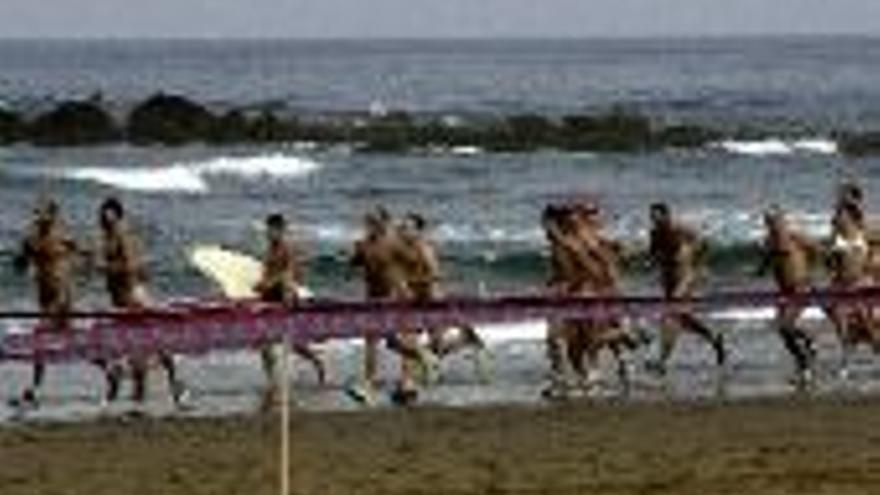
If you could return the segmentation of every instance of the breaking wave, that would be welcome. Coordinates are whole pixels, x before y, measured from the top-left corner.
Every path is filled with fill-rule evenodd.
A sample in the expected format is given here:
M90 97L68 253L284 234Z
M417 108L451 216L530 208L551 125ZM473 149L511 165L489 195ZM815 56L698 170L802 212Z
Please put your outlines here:
M181 163L157 167L85 167L70 169L64 172L63 176L67 179L92 182L124 190L142 192L178 192L198 194L210 192L209 178L213 176L228 176L246 180L257 180L262 178L291 179L302 177L313 173L322 167L320 163L303 157L280 154L275 154L244 157L221 157L201 162Z
M790 141L779 139L772 139L749 141L726 140L715 143L713 147L729 153L742 155L757 156L790 155L799 153L804 154L834 155L839 152L839 145L836 141L819 138L814 139L803 139Z

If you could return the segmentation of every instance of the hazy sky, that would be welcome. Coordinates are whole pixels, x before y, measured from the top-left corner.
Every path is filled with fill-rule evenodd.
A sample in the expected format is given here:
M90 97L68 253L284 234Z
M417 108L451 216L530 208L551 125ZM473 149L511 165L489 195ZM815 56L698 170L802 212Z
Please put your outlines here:
M431 37L514 37L519 36L558 37L751 34L815 33L880 34L880 0L0 0L0 37Z

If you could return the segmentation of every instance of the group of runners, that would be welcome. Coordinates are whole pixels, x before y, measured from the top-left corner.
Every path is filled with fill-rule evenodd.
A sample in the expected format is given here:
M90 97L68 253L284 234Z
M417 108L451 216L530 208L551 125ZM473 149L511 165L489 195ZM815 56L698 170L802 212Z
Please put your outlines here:
M129 226L123 204L116 198L107 198L98 209L99 241L90 245L80 244L68 234L58 202L44 199L35 209L27 234L15 259L15 266L22 271L30 270L36 290L37 302L44 319L38 330L59 333L76 331L70 315L74 305L74 283L78 273L98 273L103 276L110 304L117 310L139 310L153 306L147 286L148 276L139 239ZM397 224L386 210L379 208L364 217L364 237L353 246L350 265L362 273L367 299L377 301L402 300L422 302L441 297L439 262L434 246L427 237L427 222L418 214L408 214ZM460 349L473 348L479 364L485 350L484 344L473 328L466 326L454 329L427 329L428 343L425 347L418 341L415 329L405 330L385 342L387 348L401 356L401 376L392 393L393 400L404 405L416 399L416 382L434 374L439 359ZM262 277L253 289L261 301L285 305L294 310L300 299L300 288L305 285L306 260L301 246L291 238L287 221L283 215L275 213L265 219L266 247L262 263ZM131 376L133 401L145 401L148 371L156 361L165 370L174 403L184 407L188 395L186 385L178 377L174 355L163 354L114 362L94 361L106 380L105 402L118 399L122 377ZM349 396L359 401L372 403L379 381L379 340L367 336L364 352L362 379L348 389ZM277 344L266 341L258 347L267 382L262 401L263 407L269 407L277 401L279 384ZM46 366L38 357L34 362L31 385L12 401L16 407L38 407ZM293 351L311 363L320 383L326 383L326 366L319 352L307 344L294 344Z
M31 269L45 331L75 332L70 316L74 304L74 275L81 271L101 273L111 306L120 310L137 310L153 305L147 290L148 277L139 239L128 225L125 208L117 198L107 198L98 209L98 242L86 247L69 237L58 203L44 199L36 209L15 264L21 270ZM867 227L862 189L854 181L841 184L833 209L830 240L821 242L798 231L781 208L773 206L764 212L765 235L759 274L771 274L781 295L796 295L817 287L814 266L825 266L828 287L840 290L859 289L880 280L880 249ZM362 275L366 300L423 302L443 298L440 260L426 220L414 212L397 219L380 206L364 215L362 237L351 247L350 266ZM575 200L547 205L541 218L550 253L547 287L550 296L581 297L614 297L621 294L622 264L629 254L625 245L606 234L600 207L593 201ZM434 374L439 359L458 350L472 348L479 364L485 359L485 345L473 327L456 328L402 329L382 342L366 329L361 375L347 391L354 400L371 403L379 388L379 353L381 344L399 356L400 372L390 395L395 404L410 404L417 399L419 386ZM547 347L551 378L546 395L565 394L572 386L591 387L599 380L599 356L605 349L615 357L620 379L628 385L627 356L648 339L624 316L555 321L548 326ZM699 277L708 247L704 238L677 218L668 203L651 204L648 258L656 269L663 296L678 301L697 295ZM276 213L265 218L266 246L261 280L253 289L261 300L296 308L306 276L306 256L291 234L286 217ZM697 335L710 346L719 369L724 369L728 357L722 332L716 331L685 306L676 303L659 319L659 355L648 363L649 371L663 376L681 332ZM165 371L173 401L184 406L188 389L177 373L175 359L170 353L113 362L95 361L106 380L105 400L112 401L118 397L123 377L131 376L134 401L145 400L148 370L157 361ZM843 372L853 349L862 342L880 351L880 331L870 302L823 306L843 345ZM810 383L815 359L814 332L801 326L802 303L779 303L775 327L794 363L798 384ZM266 342L259 349L267 379L263 408L275 404L279 385L276 343ZM46 364L35 360L32 383L14 400L19 406L37 407ZM293 351L311 363L321 384L328 378L322 354L310 345L296 344ZM427 335L427 345L422 344L421 334Z
M762 213L765 232L757 276L771 275L781 296L777 309L775 327L795 366L794 382L799 386L809 385L814 379L816 329L807 329L800 323L807 304L802 296L822 286L837 292L853 291L880 284L880 238L870 231L865 214L863 189L851 180L840 185L833 208L829 239L812 239L794 226L784 209L774 205ZM712 329L681 301L697 296L697 288L708 245L698 232L675 217L668 203L654 203L649 208L650 226L648 258L658 273L658 281L664 297L672 303L659 321L659 356L647 362L648 370L660 375L666 375L668 361L682 332L696 335L710 346L719 369L724 370L728 359L723 333ZM544 210L543 222L551 253L551 275L549 285L551 292L565 296L612 297L619 295L621 265L627 254L623 245L604 235L600 209L591 202L576 202L568 205L551 205ZM618 368L624 385L628 385L626 363L621 356L645 340L640 332L623 317L600 317L591 319L566 321L549 327L548 348L553 378L547 394L564 393L569 387L566 368L574 371L574 377L580 385L590 387L597 382L597 355L604 348L610 350L618 360ZM825 303L821 308L834 328L842 347L840 372L844 378L848 375L850 357L858 344L868 344L875 352L880 351L880 321L875 315L873 301ZM824 267L827 276L825 283L814 276L818 267Z

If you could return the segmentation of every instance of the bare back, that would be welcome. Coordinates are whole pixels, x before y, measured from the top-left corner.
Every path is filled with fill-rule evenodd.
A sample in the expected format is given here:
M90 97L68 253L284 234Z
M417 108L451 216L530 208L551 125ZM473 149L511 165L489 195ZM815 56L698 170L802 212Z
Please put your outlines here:
M362 269L367 296L372 299L392 299L407 298L410 293L407 287L407 278L402 266L406 256L398 237L388 234L370 236L356 243L352 260L352 265Z
M403 242L402 266L412 297L418 300L432 300L438 295L439 263L434 246L426 239L420 237Z
M143 298L138 292L145 280L146 276L138 242L133 235L123 227L119 227L104 231L103 240L103 256L105 265L106 285L113 305L119 307L132 307L144 305Z
M38 294L38 301L42 309L46 311L53 311L69 307L70 303L71 283L73 257L76 252L76 245L64 236L60 228L56 226L51 228L44 232L34 232L25 239L22 249L22 259L33 267L33 274Z
M765 263L770 267L774 279L780 291L784 293L794 293L810 287L810 273L811 259L814 254L815 249L811 241L781 225L773 225L769 230L765 242Z
M696 280L696 266L702 246L701 241L696 233L683 225L673 223L664 227L654 227L651 232L650 249L650 254L660 272L660 280L664 293L668 297L685 297L692 294Z
M297 297L297 284L301 284L304 272L302 257L298 248L291 241L280 241L269 246L263 259L263 272L261 281L257 288L263 300L273 302L294 303Z

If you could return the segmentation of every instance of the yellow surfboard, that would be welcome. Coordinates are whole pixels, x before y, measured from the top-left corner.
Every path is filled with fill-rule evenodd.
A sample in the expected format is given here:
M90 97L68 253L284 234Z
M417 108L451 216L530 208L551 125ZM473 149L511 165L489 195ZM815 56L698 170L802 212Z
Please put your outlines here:
M255 299L257 295L254 288L262 278L262 265L261 261L247 254L236 251L219 246L206 244L193 246L188 253L188 258L195 268L218 286L225 297L232 300ZM298 287L299 296L304 299L312 297L312 293L307 287Z

